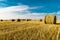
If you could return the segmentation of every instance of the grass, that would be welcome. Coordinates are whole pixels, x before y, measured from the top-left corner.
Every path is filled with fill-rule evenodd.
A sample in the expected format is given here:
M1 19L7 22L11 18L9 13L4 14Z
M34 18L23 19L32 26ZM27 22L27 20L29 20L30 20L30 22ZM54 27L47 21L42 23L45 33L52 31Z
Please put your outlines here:
M18 22L14 21L16 22L8 21L4 21L0 22L0 40L60 40L60 25L54 24L44 24L43 22L37 21L27 21L29 22L25 21Z

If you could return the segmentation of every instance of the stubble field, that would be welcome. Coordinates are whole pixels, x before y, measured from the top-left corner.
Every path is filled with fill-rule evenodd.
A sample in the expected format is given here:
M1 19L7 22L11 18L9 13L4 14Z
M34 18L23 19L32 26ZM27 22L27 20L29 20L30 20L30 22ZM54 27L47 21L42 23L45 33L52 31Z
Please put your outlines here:
M0 40L60 40L60 25L58 20L57 23L58 24L44 24L43 20L42 22L40 21L24 21L18 22L14 21L16 22L8 21L3 21L1 22L0 20Z

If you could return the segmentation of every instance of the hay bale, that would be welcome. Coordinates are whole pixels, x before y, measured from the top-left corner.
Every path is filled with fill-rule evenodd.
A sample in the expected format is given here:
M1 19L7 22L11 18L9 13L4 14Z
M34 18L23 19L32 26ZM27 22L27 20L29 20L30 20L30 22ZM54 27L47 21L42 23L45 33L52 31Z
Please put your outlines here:
M15 21L15 19L12 19L12 21Z
M56 16L54 15L46 15L45 18L44 22L45 20L45 24L56 24Z
M0 21L3 21L2 18Z
M22 19L17 19L17 22L20 22L21 20Z
M39 20L42 21L42 19Z
M31 21L31 19L27 19L27 21Z

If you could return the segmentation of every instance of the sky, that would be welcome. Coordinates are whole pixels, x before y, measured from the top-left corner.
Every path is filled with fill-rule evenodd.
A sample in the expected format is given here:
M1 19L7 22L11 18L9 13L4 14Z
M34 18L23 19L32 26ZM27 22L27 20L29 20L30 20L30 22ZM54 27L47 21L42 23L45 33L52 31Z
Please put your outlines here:
M19 19L17 18L24 19L44 19L44 16L47 14L53 14L57 16L57 19L60 19L60 0L0 0L0 19Z

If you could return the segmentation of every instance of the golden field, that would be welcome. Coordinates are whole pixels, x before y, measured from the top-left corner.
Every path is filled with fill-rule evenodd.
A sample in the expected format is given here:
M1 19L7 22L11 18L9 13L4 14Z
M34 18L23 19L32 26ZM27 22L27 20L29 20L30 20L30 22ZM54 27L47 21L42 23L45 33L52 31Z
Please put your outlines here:
M24 21L18 22L14 21L16 22L8 21L3 21L1 22L0 20L0 40L60 40L60 22L59 24L60 20L57 20L57 24L45 24L44 21L34 20L32 21Z

